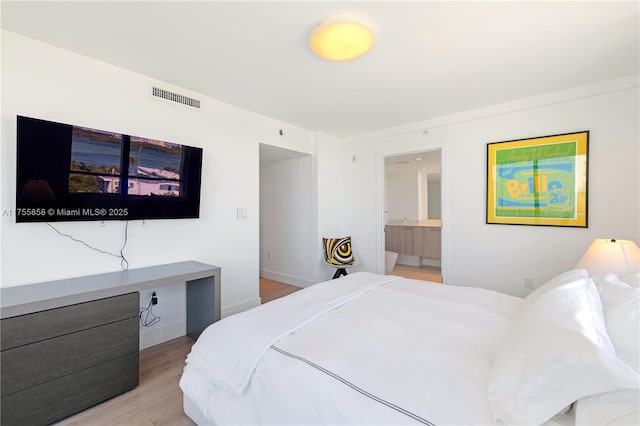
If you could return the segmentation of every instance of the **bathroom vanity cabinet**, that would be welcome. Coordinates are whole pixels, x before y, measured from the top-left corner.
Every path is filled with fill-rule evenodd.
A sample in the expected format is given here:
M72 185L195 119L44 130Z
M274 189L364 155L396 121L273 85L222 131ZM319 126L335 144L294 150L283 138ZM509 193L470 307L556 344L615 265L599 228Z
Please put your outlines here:
M408 255L433 259L441 259L441 230L439 226L409 225L401 225L387 224L385 227L385 250L399 253L401 255Z

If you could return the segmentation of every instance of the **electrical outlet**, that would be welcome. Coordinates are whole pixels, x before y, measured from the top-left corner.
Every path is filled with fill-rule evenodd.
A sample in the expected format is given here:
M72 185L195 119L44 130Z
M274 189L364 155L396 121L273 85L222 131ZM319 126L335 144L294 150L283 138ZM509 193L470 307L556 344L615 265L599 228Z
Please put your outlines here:
M155 305L158 303L158 299L157 294L155 291L149 291L148 294L148 300L151 305Z
M270 259L268 260L272 259L272 253L273 252L269 251L267 253L267 259Z
M247 208L237 208L237 219L240 220L246 220L248 217L248 212Z
M524 288L526 289L533 290L534 288L534 278L532 277L524 277L523 280Z

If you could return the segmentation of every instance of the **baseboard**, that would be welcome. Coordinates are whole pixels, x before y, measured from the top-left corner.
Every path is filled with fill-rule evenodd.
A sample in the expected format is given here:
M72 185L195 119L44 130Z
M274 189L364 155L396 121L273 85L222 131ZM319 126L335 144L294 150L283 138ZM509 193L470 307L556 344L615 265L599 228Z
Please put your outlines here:
M441 261L436 259L432 259L424 258L422 259L422 263L420 263L420 259L418 256L406 255L399 255L397 262L397 264L408 266L418 267L422 266L441 267Z
M399 255L397 260L397 264L402 264L400 265L419 267L420 265L419 259L417 256L405 255Z
M441 261L436 259L422 259L422 265L425 266L429 266L434 267L441 268Z
M249 299L232 305L221 307L221 314L222 318L238 313L245 311L252 308L260 305L261 301L260 297L255 297L257 298Z
M281 282L287 284L293 285L298 287L305 288L318 283L317 282L304 278L272 271L266 270L260 270L260 276L268 279Z
M153 346L184 335L186 334L186 320L167 324L162 324L160 323L151 327L141 327L139 345L140 350Z

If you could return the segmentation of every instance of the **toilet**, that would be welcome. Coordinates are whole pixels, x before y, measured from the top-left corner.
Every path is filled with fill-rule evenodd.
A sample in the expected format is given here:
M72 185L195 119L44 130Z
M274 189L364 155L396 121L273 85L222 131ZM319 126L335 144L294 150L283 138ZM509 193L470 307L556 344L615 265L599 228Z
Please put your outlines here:
M398 257L398 253L389 251L385 251L385 273L388 273L387 274L392 272L396 264Z

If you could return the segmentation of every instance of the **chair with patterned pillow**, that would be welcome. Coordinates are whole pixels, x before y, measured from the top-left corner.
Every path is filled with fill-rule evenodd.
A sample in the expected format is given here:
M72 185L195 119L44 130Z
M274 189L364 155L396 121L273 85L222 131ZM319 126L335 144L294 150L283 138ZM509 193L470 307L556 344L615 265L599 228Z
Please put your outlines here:
M336 279L343 275L347 275L347 268L357 265L358 262L354 254L351 242L351 236L340 238L322 238L324 261L337 269L332 279Z

